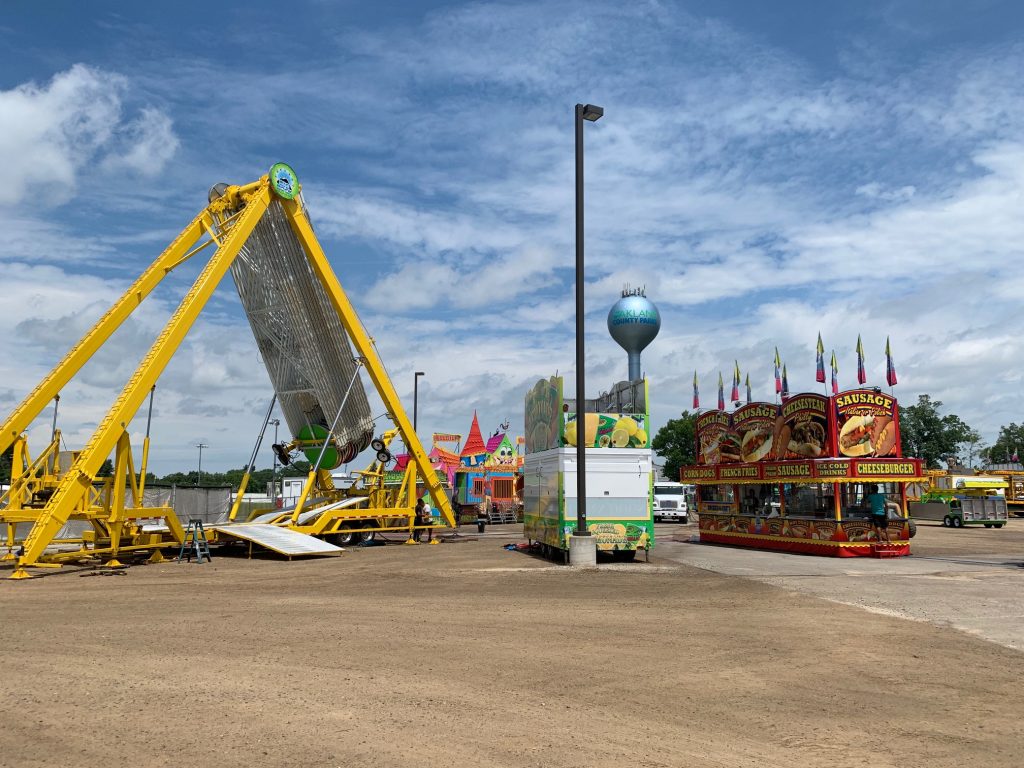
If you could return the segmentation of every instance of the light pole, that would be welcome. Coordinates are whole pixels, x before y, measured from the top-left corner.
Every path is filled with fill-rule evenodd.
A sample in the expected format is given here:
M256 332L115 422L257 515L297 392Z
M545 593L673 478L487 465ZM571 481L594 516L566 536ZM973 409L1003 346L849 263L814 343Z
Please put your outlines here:
M208 445L201 442L195 446L199 449L199 454L197 476L196 487L200 486L201 476L201 470L202 452L203 448L208 447Z
M418 420L418 378L425 375L425 373L421 371L416 371L414 375L414 432L417 432Z
M276 507L276 476L277 454L276 450L271 452L273 453L272 473L271 492L271 504ZM269 422L275 426L274 445L275 447L278 443L278 428L280 424L280 420L275 418Z
M585 444L586 440L585 394L584 307L584 133L584 120L594 122L604 115L602 106L575 104L575 177L576 259L575 263L576 335L576 423L577 432L576 449L577 477L577 526L573 535L579 537L590 536L586 521Z

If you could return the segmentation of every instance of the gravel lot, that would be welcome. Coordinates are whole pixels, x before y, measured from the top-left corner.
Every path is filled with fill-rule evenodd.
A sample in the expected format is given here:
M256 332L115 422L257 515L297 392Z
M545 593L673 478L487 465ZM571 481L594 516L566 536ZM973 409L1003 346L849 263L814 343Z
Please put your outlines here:
M723 549L670 542L665 535L650 562L576 572L500 546L522 535L514 528L439 546L393 546L351 550L337 558L288 562L221 557L210 564L165 564L132 568L125 576L85 578L68 571L27 582L0 581L0 685L0 765L5 766L483 766L958 766L1019 766L1024 730L1017 715L1024 681L1021 652L925 621L910 621L750 578L678 562L678 552ZM923 531L915 541L915 553L1013 555L1019 524L1000 531ZM801 568L823 558L795 558ZM892 561L858 562L866 570Z

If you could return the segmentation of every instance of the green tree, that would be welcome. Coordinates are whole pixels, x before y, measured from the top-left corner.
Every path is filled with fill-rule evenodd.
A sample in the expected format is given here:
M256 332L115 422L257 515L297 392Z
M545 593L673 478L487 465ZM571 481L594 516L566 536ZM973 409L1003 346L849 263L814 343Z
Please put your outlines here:
M996 441L992 446L981 451L981 458L990 464L1007 463L1011 461L1013 455L1017 453L1019 448L1024 447L1024 424L1012 423L1001 427Z
M665 460L664 476L672 480L678 480L680 467L695 463L695 421L696 415L684 410L680 418L669 420L657 433L652 442L653 449Z
M112 460L108 458L103 463L97 473L97 477L108 477L112 476L113 472L113 467Z
M957 456L960 444L967 442L971 429L956 414L939 415L942 401L932 400L928 394L921 394L916 405L906 407L900 406L900 429L903 454L907 456L923 458L928 468L940 468L940 461L951 456Z
M976 430L968 428L962 444L967 453L968 459L968 466L973 468L973 462L975 457L980 455L984 448L982 444L982 435Z
M13 451L13 447L11 447L0 456L0 484L7 484L10 482L11 474L11 467Z

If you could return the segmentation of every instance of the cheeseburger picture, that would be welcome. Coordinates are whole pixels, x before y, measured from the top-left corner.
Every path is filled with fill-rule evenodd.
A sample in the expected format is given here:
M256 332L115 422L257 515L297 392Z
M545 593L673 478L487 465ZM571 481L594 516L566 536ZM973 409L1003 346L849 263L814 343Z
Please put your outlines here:
M721 463L737 463L742 461L740 443L738 435L732 432L723 433L719 448L719 454Z

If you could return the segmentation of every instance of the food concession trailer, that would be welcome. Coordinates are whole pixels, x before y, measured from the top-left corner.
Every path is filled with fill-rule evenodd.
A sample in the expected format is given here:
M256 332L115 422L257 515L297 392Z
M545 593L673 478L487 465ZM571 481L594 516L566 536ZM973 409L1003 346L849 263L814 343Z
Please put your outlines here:
M829 397L811 392L784 397L781 403L749 403L731 414L721 410L708 411L697 416L696 433L698 464L681 468L680 481L696 484L700 541L832 556L895 556L909 554L910 524L907 516L906 485L924 479L921 459L901 457L897 404L894 397L873 389L857 389ZM888 507L898 512L888 518L889 545L878 542L866 498L873 485L885 495Z

